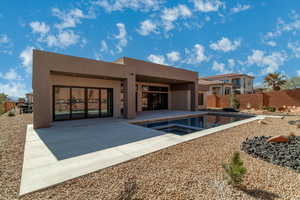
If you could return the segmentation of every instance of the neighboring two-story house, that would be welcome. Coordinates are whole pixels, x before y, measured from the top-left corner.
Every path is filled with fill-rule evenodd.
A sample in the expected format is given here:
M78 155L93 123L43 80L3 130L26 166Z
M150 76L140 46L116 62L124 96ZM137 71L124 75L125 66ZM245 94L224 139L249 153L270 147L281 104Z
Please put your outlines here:
M198 104L199 108L205 108L206 106L206 96L208 95L212 95L212 94L220 96L227 95L231 94L232 90L232 84L230 83L224 83L223 81L219 80L208 80L199 77L198 82Z
M231 89L232 91L228 93L223 92L221 95L233 93L238 94L248 94L253 93L254 90L253 85L253 81L254 77L249 75L244 74L232 73L230 74L225 74L213 76L206 77L202 78L203 80L212 81L220 81L221 83L231 85ZM221 84L219 87L222 86L221 88L225 86ZM211 92L214 93L214 91L212 88Z

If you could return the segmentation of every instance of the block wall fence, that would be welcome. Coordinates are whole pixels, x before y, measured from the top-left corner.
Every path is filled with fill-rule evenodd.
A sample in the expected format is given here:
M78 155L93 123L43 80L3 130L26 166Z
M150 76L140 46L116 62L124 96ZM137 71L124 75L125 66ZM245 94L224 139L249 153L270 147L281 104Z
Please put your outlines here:
M3 107L4 105L4 111L5 113L15 108L16 107L16 103L14 102L4 102Z
M253 108L259 109L265 106L270 106L278 108L285 106L293 106L300 107L300 88L296 89L290 90L287 90L275 91L263 93L251 94L240 95L236 95L237 98L240 102L240 108L243 109L247 108L247 105L250 104L252 109ZM208 95L207 97L206 95L207 108L221 108L230 107L230 97L229 95L221 96L212 95Z

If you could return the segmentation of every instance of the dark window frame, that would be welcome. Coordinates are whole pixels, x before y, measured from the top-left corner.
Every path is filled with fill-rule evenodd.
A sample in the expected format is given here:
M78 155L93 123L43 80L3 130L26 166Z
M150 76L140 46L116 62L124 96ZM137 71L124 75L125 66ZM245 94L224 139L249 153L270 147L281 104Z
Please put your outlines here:
M97 116L95 117L101 118L108 117L112 117L113 115L114 108L113 107L113 88L93 87L74 86L58 85L53 85L52 88L52 117L53 121L57 121L74 120L79 119L96 118L94 117L89 117L88 114L88 95L87 93L88 89L97 89L99 93L98 92L99 98L99 116ZM56 119L55 116L55 88L69 88L69 115L68 119ZM72 118L72 101L71 103L72 97L72 88L83 88L84 90L84 105L85 103L84 110L85 112L84 117L80 118ZM105 89L107 92L107 114L103 115L102 116L101 107L101 89Z

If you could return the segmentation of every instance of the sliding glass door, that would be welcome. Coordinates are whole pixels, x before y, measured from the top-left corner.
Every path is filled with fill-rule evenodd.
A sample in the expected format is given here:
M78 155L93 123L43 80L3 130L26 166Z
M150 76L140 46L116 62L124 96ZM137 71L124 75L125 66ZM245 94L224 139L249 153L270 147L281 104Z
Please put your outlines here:
M55 87L53 91L54 97L54 107L55 119L58 120L65 120L70 118L70 88L60 87Z
M85 89L83 88L71 88L71 115L72 119L80 119L85 117Z
M100 98L100 90L98 89L94 89L88 88L87 91L87 113L88 117L99 117L100 115Z
M113 116L113 89L109 88L90 88L80 87L58 86L53 86L53 120L63 120L78 119L100 117L108 117Z
M157 110L168 109L168 87L152 86L143 85L142 88L142 109L143 111L152 110Z

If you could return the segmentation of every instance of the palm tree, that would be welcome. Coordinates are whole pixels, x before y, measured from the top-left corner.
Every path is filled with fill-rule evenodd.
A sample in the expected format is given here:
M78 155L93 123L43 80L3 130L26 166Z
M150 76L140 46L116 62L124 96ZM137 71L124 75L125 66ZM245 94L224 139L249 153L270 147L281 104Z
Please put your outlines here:
M266 84L274 90L277 91L281 89L287 82L287 81L285 76L279 73L269 73L264 79L264 83Z

